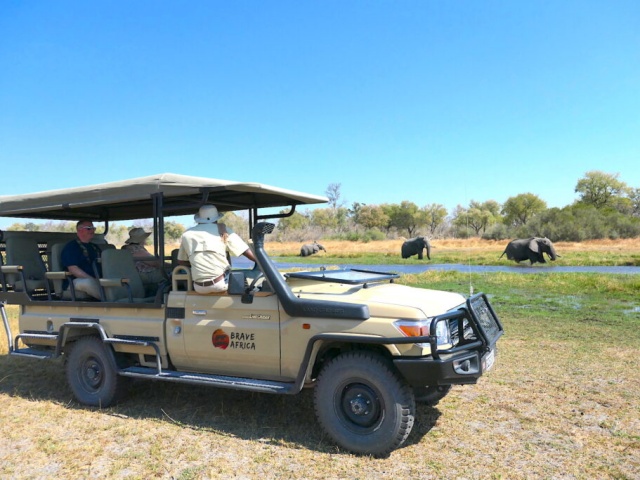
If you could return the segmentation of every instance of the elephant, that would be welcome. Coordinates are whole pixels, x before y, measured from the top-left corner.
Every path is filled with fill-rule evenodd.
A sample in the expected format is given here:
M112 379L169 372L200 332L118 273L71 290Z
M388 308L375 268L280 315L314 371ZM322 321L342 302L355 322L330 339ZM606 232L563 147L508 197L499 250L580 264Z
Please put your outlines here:
M315 241L311 244L304 244L301 248L300 252L300 256L304 257L312 255L317 253L321 250L325 251L326 253L326 249L320 244Z
M518 262L525 260L530 260L530 264L534 264L535 262L546 263L543 253L547 253L551 261L555 261L559 257L551 241L545 237L531 237L531 238L511 240L500 257L506 254L508 259Z
M418 259L423 260L423 250L426 249L427 257L430 261L431 245L429 239L425 236L419 236L414 238L407 240L402 244L401 251L402 258L405 259L417 254L418 255Z

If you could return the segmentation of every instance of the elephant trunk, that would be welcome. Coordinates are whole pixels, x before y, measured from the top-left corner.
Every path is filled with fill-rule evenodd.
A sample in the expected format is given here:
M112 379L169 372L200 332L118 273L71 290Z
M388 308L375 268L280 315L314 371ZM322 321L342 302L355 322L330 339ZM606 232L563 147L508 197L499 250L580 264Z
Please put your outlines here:
M556 259L556 258L560 257L555 250L555 249L552 244L550 247L549 256L552 261L555 261Z
M430 261L431 259L430 255L431 253L431 246L427 241L426 248L427 257Z

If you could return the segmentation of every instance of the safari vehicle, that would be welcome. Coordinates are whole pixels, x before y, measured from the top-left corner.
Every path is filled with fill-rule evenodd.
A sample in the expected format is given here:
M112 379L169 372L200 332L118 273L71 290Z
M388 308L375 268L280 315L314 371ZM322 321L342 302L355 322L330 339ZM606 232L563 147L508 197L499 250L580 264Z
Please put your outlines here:
M11 355L41 359L64 356L68 385L79 403L105 408L120 399L132 379L160 380L275 394L297 394L305 387L314 388L314 406L319 423L339 446L356 453L383 456L403 444L413 427L416 401L436 402L455 384L474 384L495 363L496 343L504 331L484 293L465 298L459 294L404 286L395 282L399 275L354 269L322 269L282 274L266 252L265 237L275 226L268 221L285 215L267 213L289 206L291 215L297 206L325 202L326 198L255 183L244 183L169 174L28 195L0 196L0 217L52 220L89 219L108 232L110 222L153 219L154 254L168 264L168 280L153 296L145 298L131 255L125 250L107 248L104 233L92 240L105 246L102 255L102 301L83 298L61 289L61 282L68 274L60 269L60 246L76 236L60 232L5 231L0 246L2 253L0 308ZM214 203L221 212L247 210L256 264L253 269L232 268L227 292L205 295L194 293L189 268L171 264L163 239L165 217L192 214L204 203ZM19 305L19 334L13 335L4 306Z

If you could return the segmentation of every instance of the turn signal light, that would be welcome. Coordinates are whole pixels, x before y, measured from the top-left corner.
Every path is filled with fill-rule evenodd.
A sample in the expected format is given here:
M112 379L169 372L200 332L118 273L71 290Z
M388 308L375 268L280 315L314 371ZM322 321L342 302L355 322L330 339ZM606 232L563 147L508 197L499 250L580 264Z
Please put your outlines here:
M418 324L414 323L410 324L406 323L396 323L396 327L407 337L412 337L429 336L429 325Z

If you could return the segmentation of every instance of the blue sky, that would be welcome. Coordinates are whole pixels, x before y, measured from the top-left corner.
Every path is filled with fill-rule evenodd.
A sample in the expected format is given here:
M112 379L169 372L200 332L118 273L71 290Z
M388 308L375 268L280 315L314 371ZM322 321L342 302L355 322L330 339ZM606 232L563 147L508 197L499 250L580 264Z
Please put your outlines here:
M412 201L421 206L438 202L450 209L476 201L495 200L501 203L519 193L534 192L554 208L573 203L575 183L590 169L614 173L632 187L640 186L640 1L625 1L290 1L8 1L0 3L0 161L2 165L2 195L71 187L166 172L263 183L323 195L330 183L339 183L346 207L355 202L374 204Z

